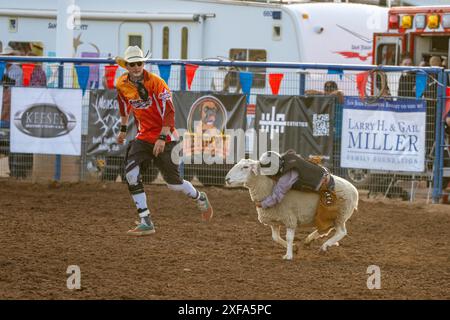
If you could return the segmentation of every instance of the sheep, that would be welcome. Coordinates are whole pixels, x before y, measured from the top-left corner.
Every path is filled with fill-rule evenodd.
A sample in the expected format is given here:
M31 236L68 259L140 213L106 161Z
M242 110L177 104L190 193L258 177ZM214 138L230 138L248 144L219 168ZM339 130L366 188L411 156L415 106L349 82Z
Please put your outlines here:
M280 203L271 208L263 209L257 207L258 219L262 224L271 226L272 240L286 248L286 253L282 259L289 260L293 260L293 242L297 225L306 226L313 226L319 199L319 194L314 192L306 192L294 190L290 190ZM334 224L334 228L332 228L325 234L321 234L316 230L307 236L304 242L307 246L314 240L328 235L332 229L335 229L335 234L322 245L320 249L320 253L325 253L331 245L339 246L338 242L347 234L345 223L357 209L358 203L358 191L351 183L344 179L333 175L335 182L335 189L337 196L342 199L342 205ZM260 174L260 162L250 159L242 159L228 172L225 178L226 185L231 187L236 186L243 186L249 189L251 199L255 202L260 201L271 194L274 185L274 181L268 177ZM280 228L283 224L286 228L286 241L281 238L280 233Z

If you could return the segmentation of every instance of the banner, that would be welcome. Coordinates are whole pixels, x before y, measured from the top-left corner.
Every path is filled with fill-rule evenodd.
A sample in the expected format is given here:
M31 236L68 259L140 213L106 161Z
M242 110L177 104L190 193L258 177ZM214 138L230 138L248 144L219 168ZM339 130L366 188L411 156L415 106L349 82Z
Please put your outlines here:
M166 83L167 84L169 80L171 71L171 64L166 64L168 65L158 65L159 71L160 76Z
M110 156L121 155L125 155L126 144L121 145L117 143L117 136L120 130L120 116L116 90L91 90L90 94L89 109L88 134L87 139L87 156L100 155L106 155ZM128 142L132 140L136 135L136 129L134 125L134 117L130 115L128 123L128 128L126 140Z
M190 64L186 64L185 69L186 78L189 91L191 88L192 82L195 76L195 74L199 66L197 65Z
M82 94L84 95L88 84L89 76L90 69L89 66L77 65L75 67L77 75L78 80L78 84L79 86L82 90Z
M279 90L281 83L282 80L284 76L284 74L280 73L272 73L274 74L269 74L269 82L272 92L273 95L278 95Z
M186 129L186 133L183 136L183 150L184 156L198 156L223 158L229 155L230 137L225 129L239 129L246 130L246 119L245 96L241 94L229 94L225 95L196 92L177 91L179 92L173 92L173 100L176 111L175 115L176 129Z
M119 65L107 65L109 66L105 66L105 74L106 84L108 89L114 89L114 85L116 73L118 66Z
M357 98L351 97L346 97L343 112L341 155L341 167L398 171L419 172L424 171L425 149L425 124L426 102L422 100L399 99L395 101L382 100L374 104L365 104Z
M81 126L82 104L82 94L80 90L66 89L27 88L13 87L11 93L11 152L49 154L70 155L79 156L81 153Z
M334 128L334 112L336 99L333 97L309 97L287 96L257 95L256 112L255 129L269 134L271 141L275 138L275 133L279 134L279 144L280 152L284 152L289 149L293 149L299 154L306 158L310 156L322 156L325 161L331 161L333 146L333 136L331 128Z

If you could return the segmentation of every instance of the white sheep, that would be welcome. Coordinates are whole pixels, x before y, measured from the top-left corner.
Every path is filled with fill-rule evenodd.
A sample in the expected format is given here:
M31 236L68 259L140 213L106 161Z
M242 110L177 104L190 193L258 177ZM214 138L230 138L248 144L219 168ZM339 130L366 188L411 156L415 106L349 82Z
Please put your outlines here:
M294 190L290 190L280 203L271 208L263 209L257 207L258 219L262 224L271 226L273 240L286 248L286 255L282 258L290 261L293 257L293 242L297 225L306 226L313 226L319 199L318 193L312 192L305 192ZM227 186L243 186L249 189L250 196L253 202L261 201L271 193L274 185L274 181L268 177L260 174L260 165L259 161L248 159L242 159L229 171L225 179ZM326 252L329 247L334 245L339 246L338 242L347 234L345 223L352 215L357 208L358 202L358 191L351 183L344 179L333 175L335 182L335 189L337 196L342 199L341 208L334 222L335 234L322 245L320 249L321 252ZM327 235L333 228L326 234L320 235L317 230L308 235L305 241L305 245L309 245L314 240ZM282 224L286 227L286 241L281 238L280 233L280 228Z

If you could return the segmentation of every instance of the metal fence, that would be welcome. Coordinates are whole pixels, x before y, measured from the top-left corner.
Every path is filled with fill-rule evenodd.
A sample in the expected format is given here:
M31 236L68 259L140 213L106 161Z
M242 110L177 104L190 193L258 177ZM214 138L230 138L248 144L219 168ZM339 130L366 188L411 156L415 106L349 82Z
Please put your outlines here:
M258 94L273 94L268 79L268 74L281 73L285 76L278 95L324 95L324 85L330 81L334 82L345 96L358 96L357 75L364 71L369 71L365 92L369 99L402 97L408 99L415 99L416 83L414 77L399 79L406 74L425 74L432 90L427 90L421 99L425 99L427 105L426 120L426 170L422 172L381 171L340 167L340 141L338 133L335 140L333 154L333 162L330 167L334 174L347 178L361 190L365 190L368 197L398 198L411 201L418 199L432 199L437 202L448 197L448 185L450 177L450 153L448 143L449 138L444 131L444 112L448 95L446 90L450 71L444 71L439 68L425 68L385 66L329 65L287 63L241 62L214 59L205 61L193 60L189 61L175 60L150 60L145 69L159 74L158 65L172 65L168 84L172 91L204 91L228 93L242 92L239 76L239 72L253 72L253 82L249 96L249 106L255 105ZM84 64L98 67L98 77L92 80L83 97L82 116L82 148L81 156L69 156L15 153L9 152L9 131L7 122L3 122L0 131L0 177L44 181L54 180L75 181L102 180L123 181L123 156L98 156L93 159L86 156L86 138L88 126L89 97L92 90L106 88L105 66L114 64L113 60L99 59L69 59L26 57L0 57L0 61L8 64L4 75L8 75L8 66L14 64L20 69L24 63L32 63L43 70L46 78L30 82L29 86L41 86L59 88L79 88L75 75L74 65ZM223 185L223 179L231 165L195 166L182 165L180 169L186 179L209 185ZM3 78L3 119L6 116L10 87L23 85L18 75L15 82L13 74L10 79ZM143 173L144 183L158 182L158 172L152 165ZM185 67L190 64L199 66L190 88L186 84ZM335 113L335 127L339 127L342 122L342 104L337 102ZM115 77L119 77L125 70L118 68ZM248 127L254 126L250 113Z

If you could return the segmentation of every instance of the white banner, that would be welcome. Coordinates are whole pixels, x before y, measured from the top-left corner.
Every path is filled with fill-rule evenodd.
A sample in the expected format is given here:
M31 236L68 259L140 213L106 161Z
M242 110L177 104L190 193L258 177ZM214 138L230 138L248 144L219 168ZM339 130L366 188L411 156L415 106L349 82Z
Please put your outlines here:
M426 105L425 101L401 99L394 101L381 101L374 104L364 104L359 98L347 97L344 105L341 144L341 167L414 172L423 172L425 159L425 121Z
M82 105L82 90L64 89L28 88L13 87L11 95L11 152L68 155L81 155L81 127Z

